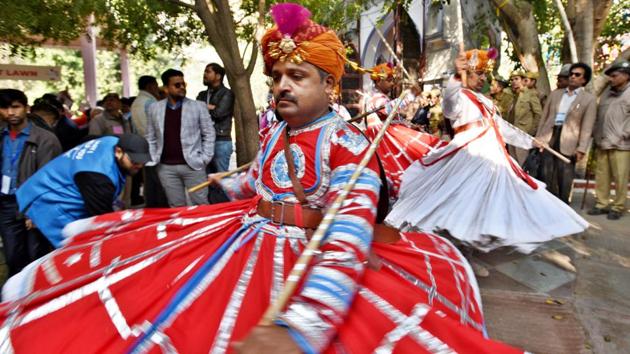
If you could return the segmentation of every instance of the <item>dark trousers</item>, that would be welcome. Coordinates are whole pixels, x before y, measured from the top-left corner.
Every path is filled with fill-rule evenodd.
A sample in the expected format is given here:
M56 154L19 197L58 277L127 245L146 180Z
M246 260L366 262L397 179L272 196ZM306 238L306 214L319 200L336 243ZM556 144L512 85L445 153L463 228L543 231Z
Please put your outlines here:
M575 167L576 161L575 156L564 156L571 160L571 163L567 164L545 151L542 155L542 172L543 180L546 184L549 191L563 201L568 204L572 186L575 175ZM559 152L560 150L560 139L562 128L562 126L555 126L549 145L550 147Z
M208 186L208 200L209 204L215 204L222 203L230 201L226 194L220 186ZM211 162L206 168L206 173L209 174L226 171L228 169L222 170L215 165Z
M2 237L3 249L10 276L16 274L24 268L28 264L52 251L53 247L38 229L34 228L30 230L26 229L24 218L18 216L18 207L16 199L14 195L2 195L0 198L0 233Z
M144 203L144 198L140 195L140 191L141 187L144 183L144 172L142 168L137 174L132 177L131 193L130 197L131 199L131 206L140 205Z
M148 208L168 208L169 206L167 198L161 183L158 175L156 166L145 166L143 170L144 174L144 194L145 206Z

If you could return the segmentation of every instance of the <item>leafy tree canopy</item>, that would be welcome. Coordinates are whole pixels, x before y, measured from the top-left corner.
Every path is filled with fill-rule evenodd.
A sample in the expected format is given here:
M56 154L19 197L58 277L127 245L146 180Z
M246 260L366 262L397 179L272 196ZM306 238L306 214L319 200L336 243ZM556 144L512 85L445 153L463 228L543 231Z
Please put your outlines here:
M84 31L87 26L90 15L94 15L95 23L99 30L98 36L114 46L125 47L130 53L147 58L155 56L157 48L169 50L204 40L203 27L198 17L182 4L192 5L193 2L160 0L71 0L39 1L5 0L3 4L3 13L7 14L0 23L0 40L10 44L14 53L19 53L25 49L39 44L48 39L63 43L68 43L78 38ZM349 23L357 18L368 1L357 1L349 2L342 0L297 0L311 10L315 20L335 30L344 30ZM248 41L252 40L257 23L259 1L251 0L243 0L234 7L229 15L235 23L239 37ZM274 3L279 1L265 2L266 10Z

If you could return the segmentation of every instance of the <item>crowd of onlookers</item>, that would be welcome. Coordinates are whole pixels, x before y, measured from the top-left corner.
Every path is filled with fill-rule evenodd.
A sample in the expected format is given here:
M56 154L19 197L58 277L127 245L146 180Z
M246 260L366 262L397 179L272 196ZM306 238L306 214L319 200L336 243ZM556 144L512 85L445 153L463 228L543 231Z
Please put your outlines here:
M67 93L47 94L33 100L31 106L24 92L12 89L0 89L0 155L2 159L2 188L0 192L0 232L10 274L15 274L33 260L55 247L19 205L16 193L22 184L55 157L63 153L74 159L79 152L74 147L100 137L119 136L108 162L124 172L119 182L104 166L101 170L71 167L61 164L55 168L76 169L73 179L67 185L48 183L58 189L75 188L86 216L108 212L116 208L147 207L174 207L226 201L227 197L216 186L188 194L188 189L207 180L208 173L227 171L233 151L232 132L234 93L223 85L226 70L218 64L210 63L203 72L203 82L207 89L199 92L195 100L187 99L186 82L182 71L167 69L160 77L142 76L138 81L138 96L121 98L117 93L107 93L95 107L74 116L71 112L72 101ZM557 88L547 96L536 90L537 73L514 71L507 80L495 76L489 83L488 92L504 120L569 158L568 164L535 149L530 151L509 147L509 154L532 175L544 181L552 193L568 203L574 177L575 164L586 156L592 139L595 147L597 204L588 212L592 215L606 214L610 220L617 220L624 212L630 161L630 62L621 61L605 71L611 84L598 99L584 89L592 77L591 67L581 63L564 65L557 76ZM413 125L431 134L447 139L454 134L441 109L441 90L434 89L417 93L415 102L406 109L405 116ZM97 151L93 143L80 150L80 155ZM612 181L615 193L611 202L610 185Z
M585 89L592 77L592 69L584 63L565 64L557 75L556 89L547 96L536 90L537 73L513 71L508 80L493 78L490 88L490 94L504 119L518 128L546 144L569 159L570 163L563 162L550 154L542 154L537 150L529 151L509 146L509 152L531 175L544 181L551 192L568 204L573 186L576 163L588 156L589 147L593 144L595 153L596 204L588 213L592 215L606 214L609 220L618 220L624 212L630 166L630 72L630 62L620 61L605 71L610 85L598 98ZM615 196L611 196L611 182L614 183Z

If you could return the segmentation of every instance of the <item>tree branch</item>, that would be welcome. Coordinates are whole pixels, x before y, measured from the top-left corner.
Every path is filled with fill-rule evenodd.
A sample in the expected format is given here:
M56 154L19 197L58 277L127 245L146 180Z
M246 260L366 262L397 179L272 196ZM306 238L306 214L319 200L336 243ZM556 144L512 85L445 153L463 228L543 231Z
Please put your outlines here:
M554 0L554 4L555 4L559 12L561 20L562 26L564 27L569 46L571 58L571 62L575 63L578 61L576 45L575 40L570 22L566 13L564 7L561 2L561 0Z
M246 69L246 74L247 72L248 77L251 76L254 70L257 59L258 53L257 41L254 40L252 44L252 51L248 65Z
M193 11L195 11L195 5L193 4L186 3L182 1L178 0L162 0L164 1L181 7L185 7Z

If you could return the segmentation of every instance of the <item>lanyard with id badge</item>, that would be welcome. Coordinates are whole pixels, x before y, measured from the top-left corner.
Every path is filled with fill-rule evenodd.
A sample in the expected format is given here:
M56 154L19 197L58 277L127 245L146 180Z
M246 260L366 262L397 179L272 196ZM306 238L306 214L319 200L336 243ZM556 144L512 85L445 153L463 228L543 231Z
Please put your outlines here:
M24 146L25 139L19 139L17 144L11 144L9 137L5 137L4 151L11 151L10 156L10 171L16 171L17 163L20 157L22 150ZM0 193L5 194L10 194L12 184L12 180L11 176L6 175L3 173L1 186ZM17 172L15 175L17 176Z

